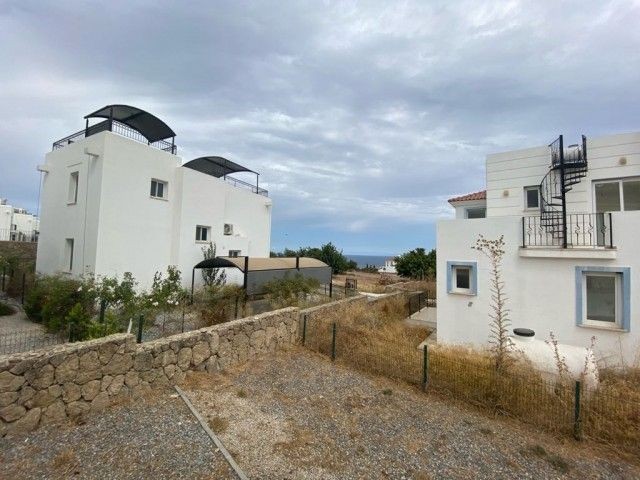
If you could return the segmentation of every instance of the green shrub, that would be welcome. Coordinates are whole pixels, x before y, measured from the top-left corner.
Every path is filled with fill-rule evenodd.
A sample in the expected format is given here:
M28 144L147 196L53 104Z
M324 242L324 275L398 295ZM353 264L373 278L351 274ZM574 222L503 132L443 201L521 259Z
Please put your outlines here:
M318 289L320 285L319 281L313 278L306 277L298 273L292 277L287 274L282 278L270 281L264 285L265 292L269 299L277 306L281 307L298 305L298 303L308 295Z
M12 315L15 311L12 307L0 301L0 316L5 316Z

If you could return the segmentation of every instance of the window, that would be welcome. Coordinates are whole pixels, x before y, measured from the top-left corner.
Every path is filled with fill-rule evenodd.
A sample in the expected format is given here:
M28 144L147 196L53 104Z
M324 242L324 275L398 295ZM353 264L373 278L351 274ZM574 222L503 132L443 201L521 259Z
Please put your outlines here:
M155 179L152 179L151 182L150 196L154 198L167 199L167 186L168 186L167 182Z
M596 212L600 213L607 212L640 210L640 179L636 178L597 182L594 184L594 193Z
M78 189L79 177L79 172L77 171L71 173L69 178L68 193L68 204L77 204Z
M65 242L65 252L63 268L66 271L71 272L73 268L74 244L74 238L67 238Z
M201 242L206 242L210 240L210 227L197 225L199 226L196 226L196 241Z
M448 293L458 294L475 295L477 294L477 262L465 262L447 261L447 289Z
M577 302L576 320L578 325L592 327L629 330L630 310L629 283L630 269L626 267L576 267Z
M229 257L236 258L240 256L241 255L241 251L239 250L229 250Z
M233 235L233 224L224 224L224 235Z
M540 208L540 186L530 186L528 187L524 187L525 201L525 209L530 210L535 210Z
M470 219L481 218L485 218L486 216L486 208L484 207L475 207L473 208L469 208L465 209L465 214L466 218Z

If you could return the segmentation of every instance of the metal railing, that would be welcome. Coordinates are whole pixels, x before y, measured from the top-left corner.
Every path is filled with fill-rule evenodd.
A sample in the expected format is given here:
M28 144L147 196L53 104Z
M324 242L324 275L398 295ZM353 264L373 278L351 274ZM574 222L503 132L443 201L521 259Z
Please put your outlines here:
M230 176L225 176L224 181L233 185L237 187L242 188L248 189L257 194L268 197L268 191L258 186L235 178Z
M567 235L566 248L579 247L614 248L612 217L611 213L578 213L576 214L567 214ZM524 216L521 224L522 234L522 247L553 247L564 248L562 228L552 226L550 220L540 216Z
M55 150L76 142L79 140L104 131L110 131L118 134L124 137L132 139L169 153L177 154L177 146L171 142L160 140L155 142L149 143L145 137L138 131L126 125L115 120L105 120L61 139L53 143L52 149Z
M36 243L38 240L39 232L34 230L30 231L26 231L9 229L0 229L0 241L24 242L31 243Z

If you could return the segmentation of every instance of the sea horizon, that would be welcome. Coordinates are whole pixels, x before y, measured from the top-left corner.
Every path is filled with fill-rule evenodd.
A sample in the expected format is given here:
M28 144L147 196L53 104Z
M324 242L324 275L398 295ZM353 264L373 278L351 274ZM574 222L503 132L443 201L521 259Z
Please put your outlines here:
M362 268L368 265L370 266L383 267L386 259L394 257L396 255L374 255L348 254L344 254L348 259L356 262L359 268Z

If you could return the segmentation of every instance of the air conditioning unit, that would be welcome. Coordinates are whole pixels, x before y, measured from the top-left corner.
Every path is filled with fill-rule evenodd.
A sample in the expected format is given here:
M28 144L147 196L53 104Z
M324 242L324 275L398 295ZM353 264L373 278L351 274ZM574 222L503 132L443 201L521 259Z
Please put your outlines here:
M224 235L233 235L233 224L224 224Z

